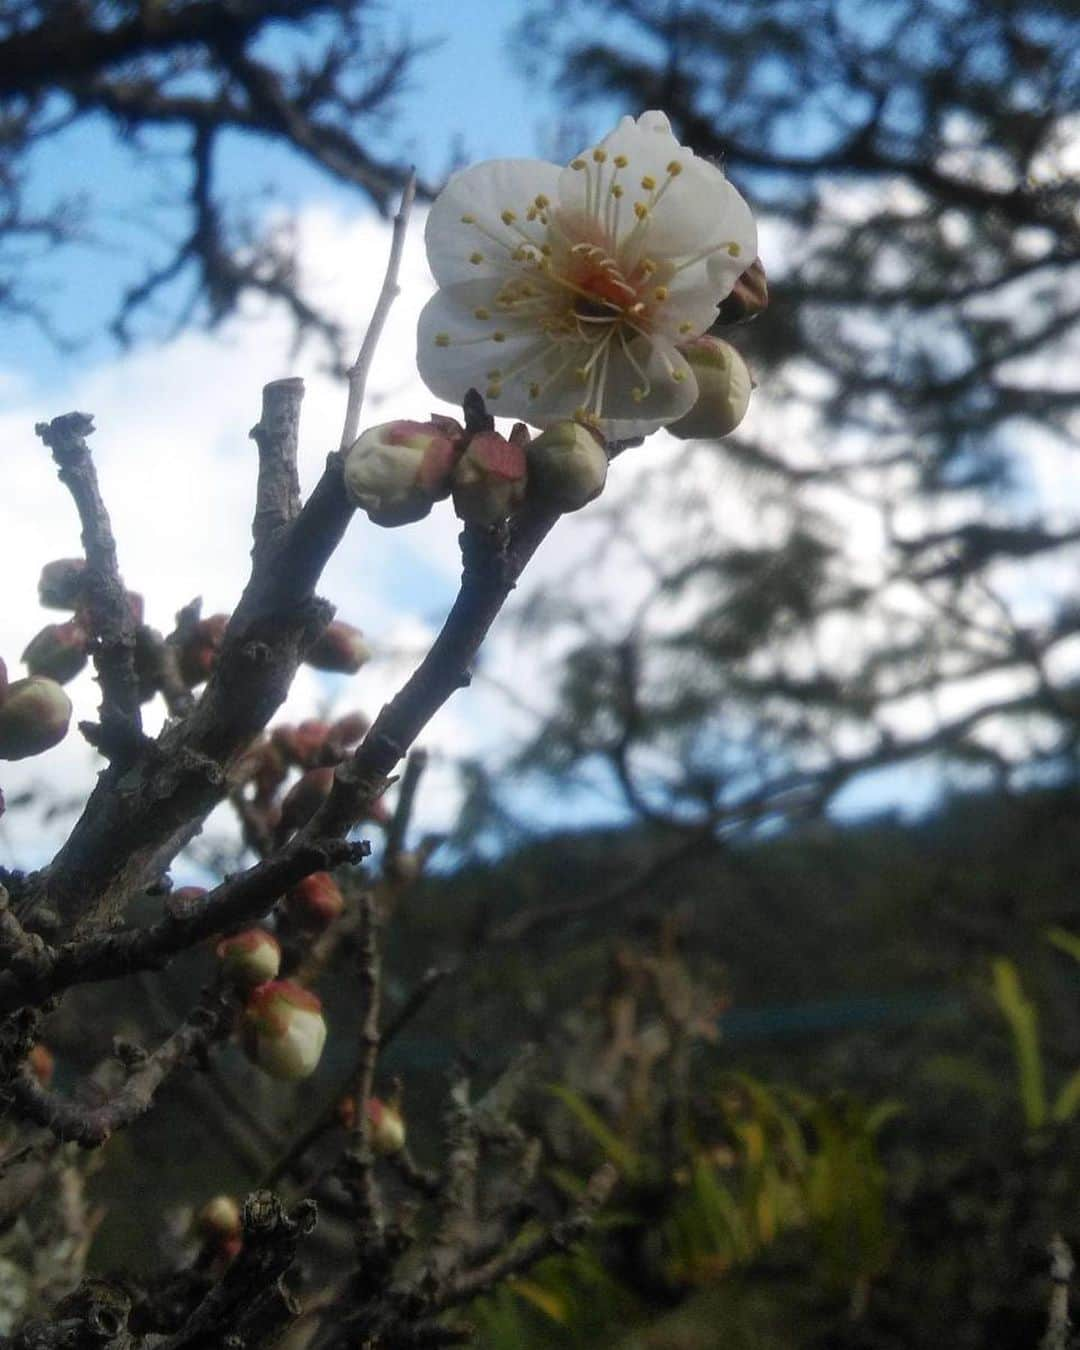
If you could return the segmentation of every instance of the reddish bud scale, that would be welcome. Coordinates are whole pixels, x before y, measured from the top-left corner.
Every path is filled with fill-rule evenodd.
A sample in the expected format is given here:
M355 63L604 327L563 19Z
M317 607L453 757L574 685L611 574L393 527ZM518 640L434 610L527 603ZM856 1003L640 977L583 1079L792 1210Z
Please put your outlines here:
M179 647L179 665L181 676L188 687L194 687L204 682L212 672L218 658L229 619L229 615L217 614L197 622Z
M356 712L345 715L331 725L331 736L334 741L343 746L351 746L358 743L366 733L370 725L369 719L363 713Z
M40 576L38 586L39 601L43 607L64 610L75 610L81 604L84 592L86 565L85 558L57 559L44 565Z
M304 659L307 664L317 669L333 673L356 674L370 658L371 651L360 630L344 622L335 620L331 622L320 636L305 653Z
M32 1048L28 1056L28 1064L32 1073L41 1087L48 1088L53 1078L55 1063L53 1054L43 1043L38 1042Z
M526 455L523 446L511 442L494 431L484 431L473 436L454 470L452 484L454 507L459 517L466 522L483 525L495 524L509 516L524 500L526 485Z
M196 1228L204 1240L215 1243L223 1243L239 1238L242 1230L241 1210L236 1200L231 1196L222 1194L214 1197L203 1206L196 1218Z
M285 898L286 911L298 927L312 931L320 931L330 926L341 914L345 907L344 896L331 875L326 872L316 872L303 879L288 891Z
M62 684L72 679L85 667L88 658L89 636L78 619L73 619L61 624L47 625L33 638L24 651L21 658L31 674L45 676Z

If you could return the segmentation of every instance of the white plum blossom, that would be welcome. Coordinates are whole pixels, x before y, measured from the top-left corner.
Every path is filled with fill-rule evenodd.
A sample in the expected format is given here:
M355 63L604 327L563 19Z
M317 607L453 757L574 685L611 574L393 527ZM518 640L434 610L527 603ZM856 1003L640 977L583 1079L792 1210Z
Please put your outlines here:
M719 169L678 143L663 113L651 110L635 120L625 116L614 131L565 167L537 160L493 160L456 173L431 207L425 232L429 263L440 288L420 317L418 364L424 381L437 396L459 404L469 386L481 390L494 414L518 417L540 428L570 417L590 421L611 438L646 434L685 415L697 399L697 379L678 347L703 333L715 319L717 307L757 255L756 227L748 205Z

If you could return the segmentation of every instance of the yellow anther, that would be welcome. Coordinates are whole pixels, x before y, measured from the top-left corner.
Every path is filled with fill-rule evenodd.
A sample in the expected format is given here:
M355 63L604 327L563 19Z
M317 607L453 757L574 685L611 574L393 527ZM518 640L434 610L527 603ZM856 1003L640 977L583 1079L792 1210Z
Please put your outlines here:
M649 213L647 205L644 203L639 201L634 203L634 213L639 220L645 219Z
M692 332L694 328L693 324L689 322L684 322L679 325L678 330L680 334L687 334Z
M613 198L620 199L624 194L624 190L619 184L614 184L610 189L610 193Z
M578 158L571 162L570 167L575 170L583 170L586 166L586 160Z
M641 187L647 191L653 191L656 187L656 180L650 175L642 176L641 183Z
M537 219L539 212L535 206L531 206L527 209L526 216L526 220L530 222L534 221Z
M601 148L595 148L592 153L592 158L595 163L604 163L607 158L607 152Z
M513 224L517 218L516 213L508 209L502 212L500 217L503 223L507 225Z
M545 243L540 246L540 252L545 258L551 256L553 250L551 244Z
M654 292L654 297L657 302L665 302L669 297L669 289L665 286L658 286Z
M541 385L535 382L530 384L529 389L529 395L530 399L535 399L539 397L541 392Z
M580 367L575 369L574 373L579 382L583 383L587 383L589 375L589 370L585 367Z
M482 320L487 320L491 318L490 312L485 307L478 307L473 311L475 319Z
M449 333L441 332L436 334L434 339L436 347L444 348L450 346L450 338Z
M677 177L683 171L683 167L678 161L674 160L667 165L667 171L671 177Z
M627 167L628 163L628 159L625 155L619 154L614 157L613 162L616 167L621 169Z
M490 384L486 390L486 397L489 399L495 399L499 397L502 391L501 385L497 384Z
M727 250L730 257L737 258L741 255L741 247L736 243L733 242L728 245Z
M550 205L550 199L544 194L539 194L534 198L534 202L537 208L544 209Z
M501 368L491 368L486 373L486 377L489 381L498 382L502 377L502 372Z
M640 265L640 269L644 277L649 277L656 271L657 265L654 260L646 257L642 261Z
M484 261L484 253L475 250L469 257L469 262L475 265Z
M672 370L671 374L674 382L679 383L683 382L685 380L686 372L682 369L677 368Z
M631 389L632 397L635 402L639 403L646 397L646 390L642 387L638 386Z
M498 343L503 343L506 339L506 334L500 330L496 330L492 335L492 340Z

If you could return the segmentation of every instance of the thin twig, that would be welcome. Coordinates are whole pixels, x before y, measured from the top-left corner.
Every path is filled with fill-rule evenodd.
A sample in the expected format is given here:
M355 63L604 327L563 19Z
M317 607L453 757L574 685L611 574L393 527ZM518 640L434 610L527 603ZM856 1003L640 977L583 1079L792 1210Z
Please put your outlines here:
M135 617L120 575L110 518L100 492L96 471L86 439L94 430L92 416L74 411L35 426L36 433L52 453L61 480L68 489L78 510L87 565L83 602L97 642L94 661L102 689L101 724L94 743L111 759L131 760L141 743L141 716L134 663Z
M356 440L368 377L375 352L392 305L399 293L398 278L408 223L416 191L416 173L412 170L403 190L398 211L394 219L390 253L382 286L355 363L348 372L348 392L347 405L340 445L341 452L346 452Z

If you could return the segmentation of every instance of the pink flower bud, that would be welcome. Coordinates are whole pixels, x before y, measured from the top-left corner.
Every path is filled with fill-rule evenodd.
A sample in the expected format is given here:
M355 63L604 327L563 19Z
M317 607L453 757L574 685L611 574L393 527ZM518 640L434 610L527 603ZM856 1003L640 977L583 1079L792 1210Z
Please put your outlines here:
M73 706L62 688L56 681L43 676L32 676L9 684L5 701L0 706L0 759L16 760L39 754L58 744L67 733Z
M318 719L307 719L295 727L283 726L274 729L271 735L272 742L280 751L287 763L303 768L315 768L321 766L325 744L330 730L329 723Z
M319 998L291 980L280 980L259 985L251 992L241 1018L241 1035L245 1052L251 1060L271 1076L284 1080L302 1079L312 1074L319 1063L327 1032Z
M740 354L728 342L705 335L686 344L680 349L697 378L699 393L696 403L682 418L666 427L671 434L681 439L717 439L735 430L745 416L754 384L749 369Z
M404 1147L406 1140L406 1131L404 1119L400 1111L396 1106L384 1102L376 1097L369 1097L366 1105L369 1124L369 1137L372 1149L376 1154L387 1155L398 1152Z
M331 622L320 636L305 653L304 662L318 670L355 675L371 657L371 651L360 630L342 621Z
M240 1236L242 1229L242 1220L240 1207L232 1196L222 1194L212 1198L199 1211L195 1222L198 1233L206 1241L216 1244L223 1243Z
M75 610L81 604L85 582L86 560L81 558L55 560L44 565L40 576L38 586L39 601L43 607L64 610Z
M385 526L398 526L421 519L428 514L433 503L446 497L450 487L450 476L458 454L457 442L447 435L443 425L400 420L371 428L362 434L347 453L343 471L346 490L351 500L366 512L374 523Z
M577 422L566 421L553 425L528 445L527 452L530 498L535 493L540 500L563 512L576 511L599 495L605 484L608 467L608 457L603 445L594 432Z
M503 520L524 501L526 486L526 457L524 449L493 431L474 434L454 471L452 487L455 510L461 519L474 524L491 525Z
M216 955L221 964L223 974L234 983L243 987L252 987L275 979L279 973L281 962L281 948L275 937L264 928L254 927L221 939L216 945Z
M285 898L286 911L299 928L310 931L320 931L330 926L344 910L345 902L341 890L328 872L316 872L303 879L288 891Z
M31 1048L27 1061L31 1071L41 1087L48 1088L53 1078L55 1063L53 1054L44 1043L38 1042Z
M77 618L61 624L46 625L29 643L21 657L31 675L44 675L62 684L74 678L86 666L89 641L88 634Z
M227 614L215 614L194 624L191 632L183 641L179 650L179 666L181 675L185 683L192 688L204 682L209 676L217 662L229 619Z
M307 771L293 786L282 801L280 826L282 833L286 835L305 826L329 795L333 785L334 769L327 767Z

